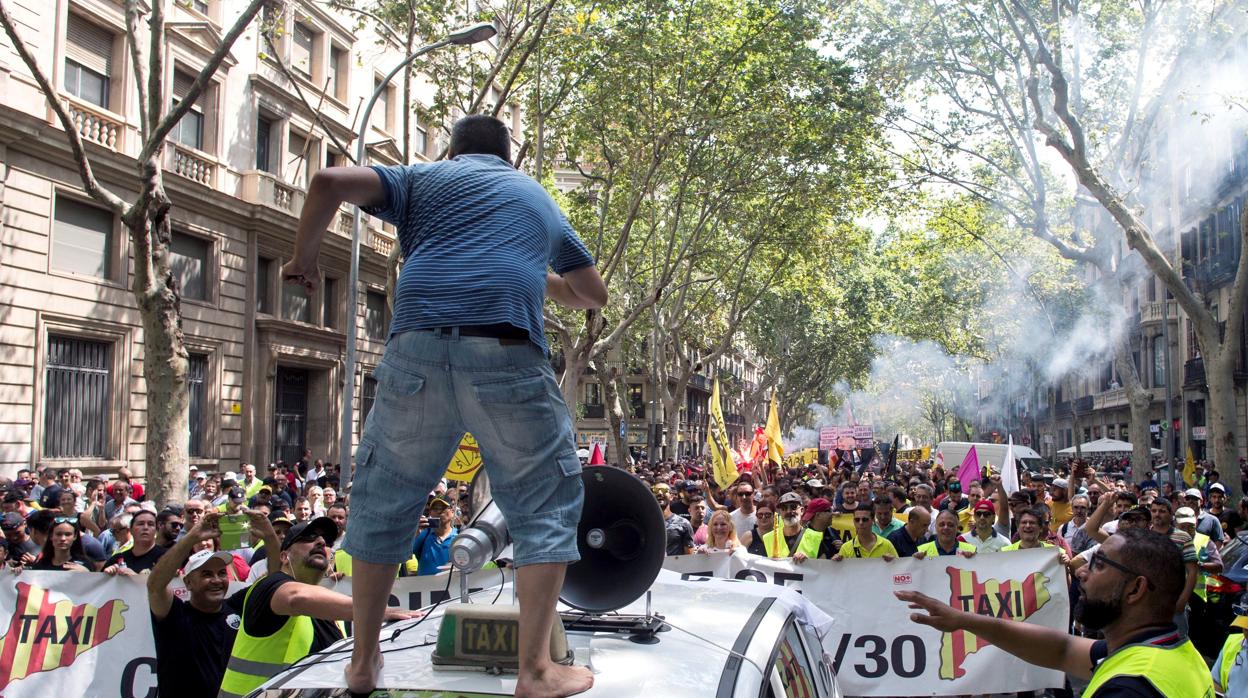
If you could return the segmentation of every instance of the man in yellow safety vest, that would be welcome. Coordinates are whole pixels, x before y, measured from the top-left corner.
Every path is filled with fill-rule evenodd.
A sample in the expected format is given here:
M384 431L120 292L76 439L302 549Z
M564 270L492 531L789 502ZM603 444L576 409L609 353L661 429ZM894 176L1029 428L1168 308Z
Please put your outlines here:
M281 570L271 572L250 587L244 598L241 623L236 635L218 698L237 698L247 694L296 661L324 649L344 637L342 622L353 620L352 598L318 585L330 569L330 545L339 533L336 524L328 517L319 517L292 527L281 544ZM385 616L388 621L413 617L411 612L389 609Z
M962 629L1030 663L1063 671L1090 681L1082 696L1096 698L1114 695L1160 696L1167 698L1214 698L1213 681L1201 656L1173 622L1174 608L1185 587L1185 569L1180 552L1167 536L1150 530L1130 529L1111 535L1078 573L1085 595L1076 607L1075 618L1087 629L1102 630L1106 639L1094 641L1049 628L966 612L915 591L894 592L898 598L924 613L912 613L911 620L947 632Z

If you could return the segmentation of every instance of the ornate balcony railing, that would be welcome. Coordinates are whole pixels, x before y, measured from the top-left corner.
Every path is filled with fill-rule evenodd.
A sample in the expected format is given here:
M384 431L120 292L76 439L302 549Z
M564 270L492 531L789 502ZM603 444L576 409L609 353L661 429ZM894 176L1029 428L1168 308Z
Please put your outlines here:
M124 131L124 124L120 119L101 109L82 102L64 98L63 103L70 115L73 122L81 137L114 150L118 150L121 145L121 138Z
M297 216L301 213L305 195L303 190L281 181L272 173L256 170L244 172L242 180L242 198L250 202L267 205Z
M215 186L216 163L190 149L174 143L168 143L166 149L166 156L168 160L168 169L174 173L210 187Z

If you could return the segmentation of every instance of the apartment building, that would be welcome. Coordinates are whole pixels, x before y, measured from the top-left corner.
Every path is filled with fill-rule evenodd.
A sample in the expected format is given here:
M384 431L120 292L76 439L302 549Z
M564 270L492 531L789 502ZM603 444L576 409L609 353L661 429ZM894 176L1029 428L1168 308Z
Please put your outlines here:
M337 461L348 322L359 326L354 429L357 436L377 388L371 374L383 351L388 325L385 261L395 242L393 228L365 216L359 289L348 287L351 214L344 206L321 252L322 285L312 296L279 280L279 266L291 256L296 224L311 176L323 167L347 163L334 141L353 153L358 112L402 53L320 3L298 1L262 19L284 27L273 47L263 41L257 20L241 35L202 97L171 133L164 154L164 182L173 203L173 269L182 289L182 313L190 360L190 463L212 470L232 470L241 462L293 461L308 447L315 456ZM145 387L142 378L143 330L131 290L132 244L118 219L85 194L61 126L21 59L7 42L0 44L0 211L0 476L31 466L80 467L87 471L111 471L124 464L141 476L145 457ZM135 196L139 108L121 4L112 0L70 0L51 4L11 3L8 7L44 73L60 90L100 181L124 198ZM218 0L170 3L164 66L170 102L180 100L243 6ZM402 114L398 86L390 85L373 113L366 141L370 163L400 164ZM435 157L443 144L432 128L416 123L413 162ZM427 99L432 91L424 84L416 98ZM507 112L519 123L519 108Z
M1145 203L1144 215L1161 249L1179 270L1187 287L1207 295L1213 313L1225 328L1230 294L1242 247L1239 219L1248 201L1248 143L1239 114L1226 109L1217 94L1173 80L1170 90L1156 97L1147 111L1149 130L1138 140L1133 156L1140 165L1137 199ZM1159 280L1144 269L1123 300L1134 365L1150 397L1148 416L1151 446L1183 458L1189 447L1196 459L1212 458L1212 447L1207 445L1208 389L1204 365L1191 321ZM1130 416L1122 381L1110 357L1104 357L1098 365L1002 403L989 388L981 391L981 405L992 405L976 419L980 436L1013 434L1016 440L1034 440L1042 454L1099 438L1127 439ZM1241 456L1248 445L1248 334L1237 337L1239 356L1234 374L1236 438ZM1203 62L1202 73L1239 75L1248 65L1248 53L1242 47L1248 28L1239 20L1232 30L1241 40L1228 43L1220 58ZM1080 216L1089 226L1115 226L1099 206L1089 201ZM1133 254L1120 239L1116 256L1120 261ZM1166 419L1166 394L1170 394L1170 421ZM1165 362L1166 336L1169 341L1170 363ZM1095 278L1095 269L1085 269L1090 281ZM1230 464L1219 464L1225 473Z

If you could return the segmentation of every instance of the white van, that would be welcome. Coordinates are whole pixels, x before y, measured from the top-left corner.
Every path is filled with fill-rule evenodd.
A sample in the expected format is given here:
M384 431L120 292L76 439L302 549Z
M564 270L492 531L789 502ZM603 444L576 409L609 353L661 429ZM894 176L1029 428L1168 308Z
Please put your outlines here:
M972 447L974 446L981 469L988 462L998 471L1005 459L1008 444L977 443L971 442L944 441L938 444L937 451L943 455L945 472L956 472ZM1014 457L1019 467L1038 473L1048 462L1031 448L1014 443Z

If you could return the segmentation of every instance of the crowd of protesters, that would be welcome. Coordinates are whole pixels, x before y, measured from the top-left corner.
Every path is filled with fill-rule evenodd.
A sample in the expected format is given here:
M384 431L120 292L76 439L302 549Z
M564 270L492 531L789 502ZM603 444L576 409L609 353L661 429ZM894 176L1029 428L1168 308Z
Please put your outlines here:
M813 558L837 561L868 558L971 556L1035 548L1053 548L1067 571L1073 609L1082 596L1079 568L1106 564L1100 545L1114 533L1131 529L1150 530L1169 538L1183 559L1184 583L1172 613L1177 633L1189 636L1222 688L1239 687L1227 695L1248 695L1248 669L1231 669L1248 663L1248 652L1239 630L1248 626L1248 617L1233 610L1244 588L1220 576L1226 568L1221 550L1238 556L1245 546L1236 536L1248 528L1248 498L1231 504L1217 470L1203 462L1185 483L1158 482L1150 471L1139 483L1131 481L1128 465L1122 460L1067 461L1054 470L1020 470L1020 490L1007 495L999 473L987 468L969 486L932 461L902 461L889 472L858 467L812 464L794 469L766 467L743 474L727 488L718 487L704 458L651 463L641 459L627 468L649 484L663 512L669 556L744 548L750 553L801 562ZM1100 633L1073 620L1070 633L1095 638ZM838 514L851 517L852 527L830 528L830 520ZM1069 695L1069 688L1057 688L1054 695Z
M86 478L76 469L21 470L15 480L0 478L0 552L11 574L22 574L24 570L90 572L143 578L147 587L157 653L158 692L163 696L245 695L269 675L255 670L275 650L282 660L272 662L272 674L289 663L290 651L300 656L321 650L344 636L343 623L351 620L351 598L319 585L320 581L351 575L352 560L340 546L350 518L349 488L336 465L327 465L307 453L297 464L270 463L262 476L252 464L242 463L236 472L208 472L192 467L185 501L160 504L149 500L143 486L124 467L112 478ZM472 513L468 486L442 482L430 493L408 563L400 568L399 575L432 575L446 569L451 541ZM395 609L386 617L396 619L411 615ZM229 595L231 582L246 586Z
M1168 537L1182 554L1187 579L1172 619L1218 671L1235 629L1248 623L1231 610L1241 590L1218 575L1225 570L1222 554L1248 526L1248 500L1231 505L1216 470L1200 467L1194 480L1174 489L1150 479L1133 484L1119 468L1101 472L1083 462L1068 463L1054 472L1021 472L1021 490L1007 495L998 472L987 470L968 486L932 462L901 461L891 473L816 464L795 469L759 468L721 489L710 475L704 458L651 462L641 459L626 467L649 485L663 513L669 555L745 551L774 558L831 560L964 557L1040 547L1054 548L1068 571L1073 605L1080 599L1079 568L1101 564L1100 544L1117 531L1148 528ZM113 479L86 479L76 470L19 471L16 481L0 480L0 552L15 573L25 569L146 576L157 644L160 695L242 695L264 677L252 673L268 639L306 622L304 654L321 650L344 635L341 623L351 619L351 599L316 585L323 579L351 575L352 560L340 544L350 519L350 496L337 466L312 460L309 452L298 464L270 464L263 475L246 462L235 473L192 470L186 502L158 505L146 498L143 486L122 468ZM401 576L436 574L448 563L450 544L471 515L467 486L444 482L428 495L428 505ZM1072 622L1071 633L1095 637L1098 633ZM227 594L231 581L251 584L233 595ZM186 592L174 594L169 583L181 578ZM838 515L853 525L831 525ZM1237 678L1225 671L1222 685Z

